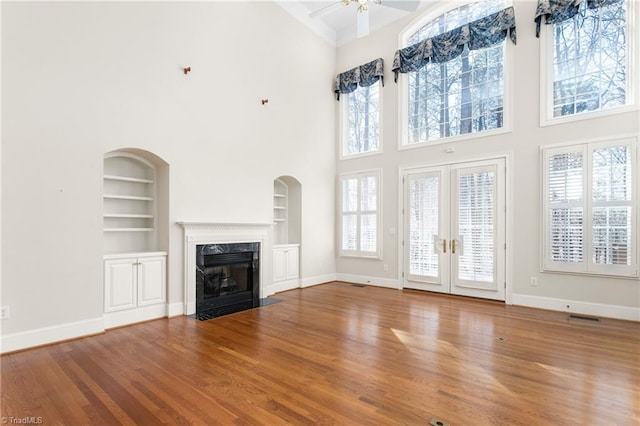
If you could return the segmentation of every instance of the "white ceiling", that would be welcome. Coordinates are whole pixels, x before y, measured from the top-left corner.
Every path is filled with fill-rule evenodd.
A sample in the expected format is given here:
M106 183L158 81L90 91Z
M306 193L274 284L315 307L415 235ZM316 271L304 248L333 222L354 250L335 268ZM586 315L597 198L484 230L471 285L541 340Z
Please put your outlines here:
M275 2L333 45L339 46L356 39L357 29L358 5L356 0L348 5L344 5L342 0L275 0ZM369 26L371 32L388 24L409 15L422 6L429 0L382 0L382 4L376 4L369 0Z

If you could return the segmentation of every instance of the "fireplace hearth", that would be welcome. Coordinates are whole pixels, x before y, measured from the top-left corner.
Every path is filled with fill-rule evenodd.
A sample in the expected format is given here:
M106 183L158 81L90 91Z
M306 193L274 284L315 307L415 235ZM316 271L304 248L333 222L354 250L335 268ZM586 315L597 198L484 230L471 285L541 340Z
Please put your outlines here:
M259 307L259 263L260 243L256 242L249 243L208 244L196 245L196 308L195 317L199 319L208 319L248 309Z

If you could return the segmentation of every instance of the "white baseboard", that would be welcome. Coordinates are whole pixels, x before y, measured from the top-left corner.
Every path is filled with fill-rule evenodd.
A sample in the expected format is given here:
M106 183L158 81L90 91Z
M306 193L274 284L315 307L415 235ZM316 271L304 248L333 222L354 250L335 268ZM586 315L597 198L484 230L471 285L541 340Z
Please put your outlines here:
M290 280L274 283L264 288L264 293L265 297L284 291L299 288L305 288L337 280L334 273L325 275L302 279L298 279Z
M107 329L121 326L149 320L167 317L167 304L150 305L133 309L114 312L104 314L104 328Z
M636 321L640 321L640 309L631 307L615 305L602 304L552 298L519 294L512 294L512 304L517 305L556 311L581 314L597 317L609 318Z
M177 303L173 303L167 304L167 316L170 317L184 315L184 304L183 302L179 302Z
M29 348L81 337L98 334L104 332L104 321L103 317L93 319L73 322L59 325L40 328L28 331L9 334L1 336L0 345L0 353L6 353Z
M345 274L336 274L336 280L341 281L352 283L362 284L381 287L388 288L399 289L401 288L398 280L394 279L388 279L384 278L363 276L359 275Z
M293 289L300 288L300 280L298 279L289 280L273 283L265 289L267 295L272 295L276 293Z
M331 282L336 280L336 274L324 274L326 275L314 276L316 277L305 278L300 281L300 288L304 288L313 286L326 283Z

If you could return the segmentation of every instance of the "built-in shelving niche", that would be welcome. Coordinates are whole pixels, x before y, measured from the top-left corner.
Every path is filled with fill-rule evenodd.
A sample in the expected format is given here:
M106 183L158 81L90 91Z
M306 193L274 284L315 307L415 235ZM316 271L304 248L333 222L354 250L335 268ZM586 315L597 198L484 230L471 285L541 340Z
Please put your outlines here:
M135 149L126 149L107 153L104 158L103 180L104 282L104 325L109 328L167 316L167 291L168 215L169 165L151 152Z
M103 213L104 253L143 252L166 250L168 228L166 219L168 207L166 191L168 178L168 165L152 154L137 150L113 151L105 155L103 177Z
M273 201L274 242L274 245L285 244L299 244L301 240L301 185L295 178L288 176L282 176L274 180Z
M274 238L273 253L273 283L275 291L282 291L299 287L300 283L301 229L301 196L302 190L300 182L290 176L281 176L274 180L273 203L273 234Z

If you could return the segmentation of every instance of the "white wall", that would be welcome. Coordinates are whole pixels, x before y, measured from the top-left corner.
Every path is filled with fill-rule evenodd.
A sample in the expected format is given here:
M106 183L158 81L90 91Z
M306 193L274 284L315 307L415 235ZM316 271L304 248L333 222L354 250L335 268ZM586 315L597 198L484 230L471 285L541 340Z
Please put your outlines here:
M280 175L291 175L302 183L302 278L308 282L335 272L334 234L334 194L335 151L332 82L335 72L335 50L273 3L265 2L15 3L2 2L2 305L10 305L12 318L2 321L2 337L73 324L99 325L103 313L102 254L102 166L104 153L129 146L153 152L168 163L170 169L169 304L178 304L183 301L182 230L175 221L272 222L272 181ZM181 70L187 65L193 69L187 76ZM259 100L269 98L264 107Z
M511 264L513 275L509 287L516 303L563 310L569 301L573 310L603 315L640 319L640 284L637 280L540 273L540 182L541 178L539 152L540 145L632 133L639 134L639 116L637 111L606 117L547 127L539 127L539 100L540 40L536 39L533 19L536 3L531 1L521 1L514 4L516 14L518 43L512 47L513 109L513 131L506 134L398 152L398 86L394 83L391 68L394 53L399 47L399 34L415 17L411 17L386 27L375 33L339 48L337 56L337 72L341 72L379 57L385 59L385 86L382 92L383 112L383 155L338 161L338 172L346 172L381 167L384 173L383 194L383 260L337 258L337 276L369 277L385 285L398 285L398 237L389 233L389 229L398 227L398 169L403 166L444 162L455 162L462 159L509 151L512 155L513 208L510 214L513 220L512 247L513 260ZM538 277L538 287L530 287L530 277ZM450 146L456 150L449 155L443 151ZM383 264L389 264L389 272L383 270Z

